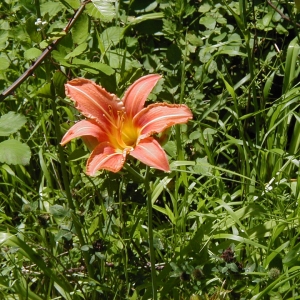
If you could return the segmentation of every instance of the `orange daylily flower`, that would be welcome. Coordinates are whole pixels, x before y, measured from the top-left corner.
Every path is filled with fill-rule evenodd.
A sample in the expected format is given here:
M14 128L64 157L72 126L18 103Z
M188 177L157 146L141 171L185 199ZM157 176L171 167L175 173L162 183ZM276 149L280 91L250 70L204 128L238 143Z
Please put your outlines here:
M170 170L166 154L159 144L151 135L162 132L167 128L175 124L185 123L192 118L192 114L189 108L185 105L179 105L163 103L156 103L144 108L145 101L161 76L156 74L152 74L140 78L131 85L126 91L122 100L118 99L116 95L109 93L103 88L90 80L80 78L70 81L65 85L66 95L74 101L76 109L82 113L87 119L80 121L71 127L64 136L60 145L64 145L74 138L81 137L92 152L87 162L86 173L92 176L99 170L104 169L114 172L118 172L122 167L128 154L134 157L149 166L165 171Z

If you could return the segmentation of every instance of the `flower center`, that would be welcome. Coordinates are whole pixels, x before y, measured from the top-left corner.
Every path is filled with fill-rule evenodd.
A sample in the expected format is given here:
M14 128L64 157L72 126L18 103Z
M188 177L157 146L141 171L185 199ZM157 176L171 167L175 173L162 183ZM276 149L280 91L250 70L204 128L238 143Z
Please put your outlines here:
M125 121L122 128L121 129L121 138L126 148L129 147L133 148L137 145L136 144L139 134L137 128L133 126L131 121Z

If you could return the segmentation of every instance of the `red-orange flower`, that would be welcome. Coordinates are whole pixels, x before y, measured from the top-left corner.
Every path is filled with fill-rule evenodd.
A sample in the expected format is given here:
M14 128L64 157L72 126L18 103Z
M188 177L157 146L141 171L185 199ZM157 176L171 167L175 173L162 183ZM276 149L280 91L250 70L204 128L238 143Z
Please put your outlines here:
M92 152L87 162L87 168L86 173L93 176L97 170L105 169L114 172L118 172L123 166L127 153L149 166L165 171L170 170L166 154L159 144L151 135L158 133L175 124L185 123L192 118L192 114L189 108L185 105L179 105L163 103L156 103L144 108L145 101L161 76L156 74L153 74L142 77L136 81L127 89L122 100L118 99L116 95L109 93L103 88L92 81L80 78L70 81L65 85L66 95L74 101L76 109L80 111L87 119L78 122L69 129L62 139L61 144L64 145L74 138L81 137Z

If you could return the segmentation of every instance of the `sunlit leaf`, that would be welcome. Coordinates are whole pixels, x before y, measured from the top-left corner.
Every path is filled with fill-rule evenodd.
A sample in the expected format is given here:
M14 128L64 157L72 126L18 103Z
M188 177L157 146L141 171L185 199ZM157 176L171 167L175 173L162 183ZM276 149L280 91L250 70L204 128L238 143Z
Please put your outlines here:
M31 48L27 50L24 53L24 58L27 60L34 60L40 56L42 52L40 49L35 48Z
M10 64L10 60L9 62L8 58L2 56L1 58L0 56L0 70L4 70L8 68Z
M106 22L111 22L114 18L116 14L116 9L114 5L115 1L116 0L92 0L92 2L96 9L97 9L101 16L101 19Z
M89 36L90 36L90 32L89 28L90 24L90 19L88 15L86 14L82 14L78 19L74 25L72 29L72 34L73 42L78 45L86 41Z
M123 29L120 27L109 27L102 32L100 36L102 42L105 48L106 49L111 46L114 46L118 44L123 37Z
M26 122L26 117L20 114L17 114L13 112L10 112L0 117L0 136L8 136L13 133L17 132Z
M0 143L0 162L8 164L16 165L20 164L21 165L25 165L29 164L30 159L31 155L30 149L27 145L20 142L16 140L10 139Z

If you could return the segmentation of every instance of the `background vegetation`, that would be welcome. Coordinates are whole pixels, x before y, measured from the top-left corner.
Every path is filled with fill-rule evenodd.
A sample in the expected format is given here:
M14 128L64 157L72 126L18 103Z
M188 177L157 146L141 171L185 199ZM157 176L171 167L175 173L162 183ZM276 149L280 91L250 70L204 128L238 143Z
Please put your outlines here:
M153 299L148 240L147 194L152 202L156 274L155 283L159 299L300 299L299 220L299 145L300 141L299 104L299 16L295 3L286 1L146 0L98 0L82 3L77 0L5 0L0 2L0 89L2 93L0 105L0 238L1 246L0 299ZM81 117L64 94L64 83L69 79L79 77L90 78L120 96L135 79L150 73L161 73L163 77L147 102L163 101L188 104L195 118L187 124L172 128L164 146L172 167L171 174L152 169L149 175L150 184L146 191L140 176L145 174L145 166L133 159L128 162L136 174L125 168L120 173L101 172L97 177L87 177L84 172L88 151L80 139L73 141L64 148L59 146L62 134ZM27 70L31 70L24 82L9 95L4 92ZM47 48L50 55L41 58L38 67L33 70L33 64Z

